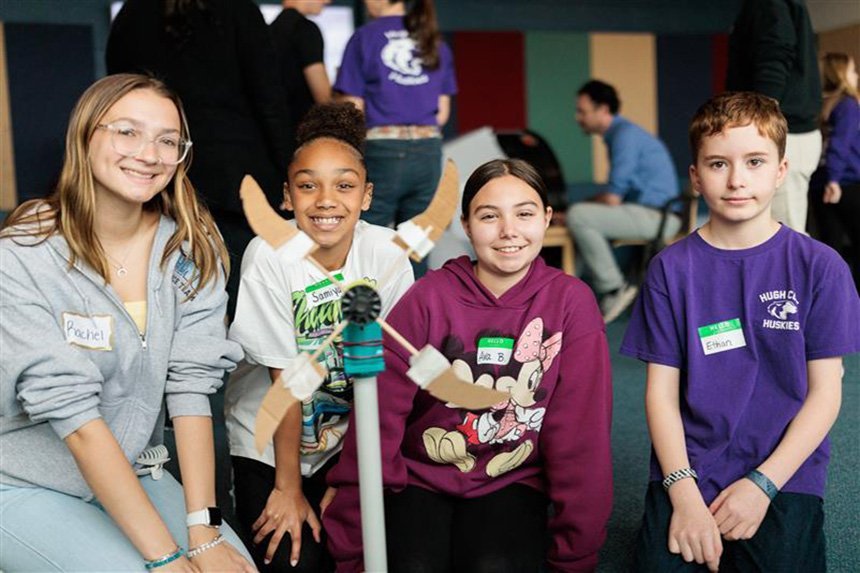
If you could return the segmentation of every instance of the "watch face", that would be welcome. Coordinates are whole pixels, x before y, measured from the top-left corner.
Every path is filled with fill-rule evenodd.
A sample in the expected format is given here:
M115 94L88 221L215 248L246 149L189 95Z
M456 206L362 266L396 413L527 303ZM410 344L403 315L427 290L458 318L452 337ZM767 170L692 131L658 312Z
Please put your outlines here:
M222 517L221 510L216 507L208 507L209 521L209 526L222 526Z

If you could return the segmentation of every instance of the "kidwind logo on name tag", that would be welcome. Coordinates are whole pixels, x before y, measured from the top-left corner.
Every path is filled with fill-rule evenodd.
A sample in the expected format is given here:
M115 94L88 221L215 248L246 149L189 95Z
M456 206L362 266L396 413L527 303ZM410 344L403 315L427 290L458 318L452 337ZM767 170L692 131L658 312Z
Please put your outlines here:
M729 320L720 322L704 326L698 328L698 333L705 355L709 355L747 346L745 340L741 324L740 319L736 318Z
M478 347L477 364L484 364L505 365L509 363L515 341L511 338L501 337L485 337L478 340Z
M332 283L330 279L326 278L305 288L306 305L309 309L314 308L322 304L340 299L342 293L340 289L337 285ZM339 273L333 277L343 284L344 279L343 274Z
M66 342L89 349L108 351L112 350L113 326L113 317L109 315L102 315L86 316L63 311L62 318L62 326Z

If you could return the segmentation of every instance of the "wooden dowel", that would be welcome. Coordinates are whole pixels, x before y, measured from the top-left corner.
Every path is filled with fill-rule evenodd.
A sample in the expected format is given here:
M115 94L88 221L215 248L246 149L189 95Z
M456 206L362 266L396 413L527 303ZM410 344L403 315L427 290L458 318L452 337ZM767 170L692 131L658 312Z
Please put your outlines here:
M377 321L386 332L414 356L419 354L419 351L392 327L386 323L383 319L377 317Z
M348 320L342 320L337 326L333 332L325 339L321 345L316 348L314 352L310 356L310 362L316 361L326 347L330 345L334 340L344 329L348 325Z

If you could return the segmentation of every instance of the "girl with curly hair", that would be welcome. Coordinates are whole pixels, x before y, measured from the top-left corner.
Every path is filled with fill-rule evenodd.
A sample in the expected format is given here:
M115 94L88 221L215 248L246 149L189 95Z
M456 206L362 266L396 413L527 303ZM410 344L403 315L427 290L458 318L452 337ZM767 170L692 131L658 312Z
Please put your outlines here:
M352 402L352 380L344 374L340 340L319 356L329 373L321 387L299 407L290 407L263 455L258 454L254 445L255 419L265 393L285 369L289 371L300 352L315 350L342 320L340 304L341 291L320 270L305 259L285 267L271 247L259 237L251 241L243 260L236 317L229 335L246 349L247 368L228 383L225 406L233 468L237 515L261 571L320 571L330 567L317 515L325 489L325 475L338 456ZM362 279L378 282L389 275L393 277L378 285L383 317L413 282L412 269L402 250L391 241L395 231L358 220L361 213L369 208L373 192L364 163L364 126L362 113L350 103L320 105L311 109L298 129L297 149L289 165L283 206L294 213L296 226L319 245L312 256L343 284Z

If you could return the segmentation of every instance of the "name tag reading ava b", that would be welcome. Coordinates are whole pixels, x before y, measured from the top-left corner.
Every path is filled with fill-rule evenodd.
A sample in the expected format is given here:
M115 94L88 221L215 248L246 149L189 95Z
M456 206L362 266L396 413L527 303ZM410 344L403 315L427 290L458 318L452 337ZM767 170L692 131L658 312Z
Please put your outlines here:
M309 310L325 303L337 300L341 297L342 293L340 289L337 285L332 283L330 279L326 278L305 288L306 304ZM339 273L333 276L342 284L344 280L343 274Z
M720 322L698 328L698 333L705 355L709 355L747 346L745 340L741 324L740 319L737 318Z
M514 340L510 338L500 337L485 337L478 340L478 349L477 364L484 364L505 365L509 362L514 344Z

